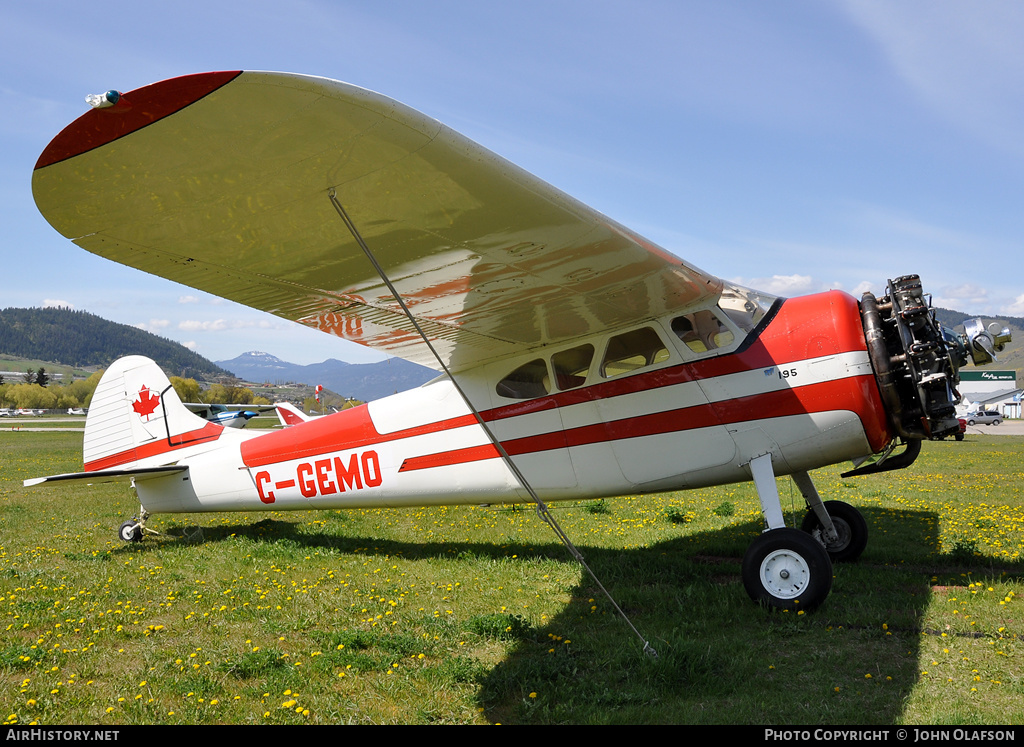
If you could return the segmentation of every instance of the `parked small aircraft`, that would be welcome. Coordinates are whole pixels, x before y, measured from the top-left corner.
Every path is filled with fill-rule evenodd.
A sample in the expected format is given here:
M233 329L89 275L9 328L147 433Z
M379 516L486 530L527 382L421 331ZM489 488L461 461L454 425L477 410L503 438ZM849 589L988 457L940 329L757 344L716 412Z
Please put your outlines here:
M141 540L153 513L552 501L671 490L754 480L767 526L743 558L743 581L752 598L774 606L812 608L828 596L833 561L859 557L867 541L867 524L856 509L839 501L821 502L808 472L852 458L854 475L907 467L924 440L954 434L959 365L988 362L1010 335L977 323L959 335L939 327L916 274L891 280L881 298L832 292L786 300L728 283L680 259L419 112L375 93L331 80L279 73L221 72L175 78L122 94L111 91L52 141L36 164L32 187L38 207L52 226L90 252L448 373L417 389L265 434L226 429L188 413L159 367L143 357L122 358L106 371L94 395L86 425L83 473L27 480L25 485L72 480L133 482L142 514L120 528L123 540ZM786 528L774 476L791 475L810 508L801 530Z
M251 418L256 417L259 413L274 410L276 406L270 405L237 405L190 403L184 403L186 408L203 419L231 428L243 428Z

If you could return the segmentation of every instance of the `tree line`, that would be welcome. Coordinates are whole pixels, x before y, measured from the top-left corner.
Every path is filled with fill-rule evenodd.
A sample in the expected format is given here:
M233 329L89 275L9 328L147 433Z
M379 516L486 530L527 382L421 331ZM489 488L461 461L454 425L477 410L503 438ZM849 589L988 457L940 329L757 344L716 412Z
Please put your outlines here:
M35 382L0 384L0 406L10 408L55 409L88 408L103 372L99 371L86 379L75 380L67 384L50 383L43 385ZM171 376L170 381L182 402L191 403L248 405L271 404L268 399L256 395L247 387L215 383L204 389L195 379Z
M86 407L98 383L102 372L98 372L85 379L76 380L66 384L49 383L42 385L35 380L14 384L0 384L0 405L6 407L44 409L61 409Z

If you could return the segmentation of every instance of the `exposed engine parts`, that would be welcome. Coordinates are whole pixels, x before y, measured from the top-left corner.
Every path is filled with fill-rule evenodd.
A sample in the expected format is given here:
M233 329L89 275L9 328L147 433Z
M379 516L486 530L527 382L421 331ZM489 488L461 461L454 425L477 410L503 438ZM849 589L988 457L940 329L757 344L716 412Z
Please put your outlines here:
M1001 328L999 324L993 323L986 329L980 319L968 319L964 323L965 334L969 342L968 346L971 357L975 365L983 365L997 360L995 354L1002 351L1007 343L1011 341L1011 334L1008 328Z
M910 275L887 281L888 294L880 299L866 292L861 299L861 312L870 357L890 422L898 436L905 442L927 439L939 439L960 432L954 408L958 402L959 368L968 362L968 355L978 366L990 362L1010 339L1010 331L994 323L986 330L980 319L965 321L965 333L958 334L941 326L936 320L930 296L923 293L919 275Z

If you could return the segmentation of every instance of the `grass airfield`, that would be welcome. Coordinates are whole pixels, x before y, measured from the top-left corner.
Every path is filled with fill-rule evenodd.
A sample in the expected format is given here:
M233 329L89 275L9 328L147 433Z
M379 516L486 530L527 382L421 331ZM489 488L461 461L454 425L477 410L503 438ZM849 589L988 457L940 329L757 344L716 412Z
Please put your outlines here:
M859 563L835 566L832 595L818 611L807 614L769 612L748 601L739 576L743 552L762 527L753 485L553 505L554 514L605 585L659 654L655 660L529 506L179 515L158 516L150 524L164 534L133 546L118 541L115 529L138 509L123 485L23 489L27 477L81 470L81 433L0 432L0 703L5 724L666 723L793 725L898 724L1024 724L1024 672L1021 665L1024 436L969 434L965 442L928 443L910 470L842 481L838 466L813 473L822 498L846 500L864 512L872 538ZM779 480L784 507L798 526L803 501L788 479Z

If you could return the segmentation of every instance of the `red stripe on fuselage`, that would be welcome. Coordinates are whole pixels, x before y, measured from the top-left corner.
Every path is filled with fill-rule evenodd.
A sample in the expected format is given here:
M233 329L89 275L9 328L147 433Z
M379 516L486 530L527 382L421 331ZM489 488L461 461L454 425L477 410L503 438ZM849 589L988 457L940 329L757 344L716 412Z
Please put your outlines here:
M215 440L223 433L224 427L214 423L208 423L203 428L140 445L128 450L94 460L84 465L84 472L91 472L109 469L128 463L174 451L191 446Z
M632 417L610 422L603 422L557 432L502 441L502 445L510 456L541 452L558 448L583 446L610 441L637 438L765 419L841 410L852 410L861 400L865 386L874 386L874 377L862 376L818 383L797 388L758 394L726 401ZM499 457L493 445L487 444L404 459L399 472L405 472Z

